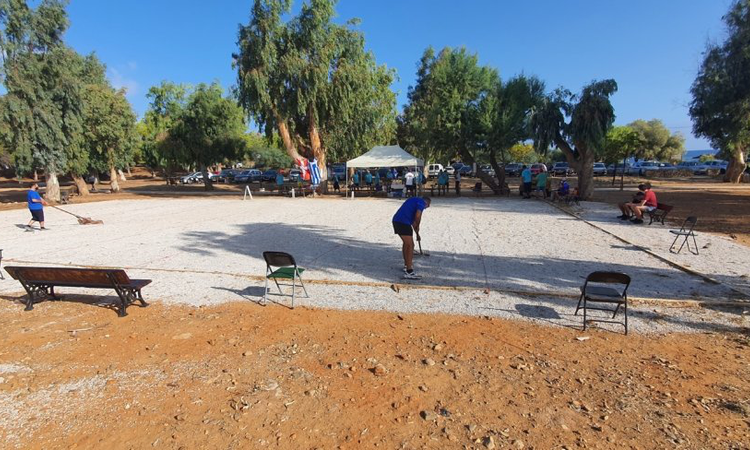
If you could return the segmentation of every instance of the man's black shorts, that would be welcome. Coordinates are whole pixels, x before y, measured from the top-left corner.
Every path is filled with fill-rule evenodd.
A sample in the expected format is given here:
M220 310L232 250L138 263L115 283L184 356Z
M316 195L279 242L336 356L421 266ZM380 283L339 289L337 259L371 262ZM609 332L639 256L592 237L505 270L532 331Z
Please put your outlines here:
M413 234L413 230L411 226L403 223L397 222L393 222L394 233L401 236L412 236Z
M44 213L42 209L38 210L30 210L32 217L33 220L39 222L44 222Z

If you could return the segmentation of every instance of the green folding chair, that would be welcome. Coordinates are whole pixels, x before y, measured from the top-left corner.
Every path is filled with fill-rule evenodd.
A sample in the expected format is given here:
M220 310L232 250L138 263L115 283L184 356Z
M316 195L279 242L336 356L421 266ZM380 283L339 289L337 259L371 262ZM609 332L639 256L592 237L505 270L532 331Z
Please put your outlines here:
M299 285L303 290L306 298L310 298L303 283L301 276L305 269L298 267L295 260L292 255L284 252L267 251L262 254L267 264L263 304L266 305L269 295L273 295L289 297L292 299L291 308L294 309L294 302L296 297L297 281L299 281ZM274 281L280 293L270 293L268 283L269 278ZM292 286L292 294L286 294L282 291L281 286ZM292 284L279 283L279 279L284 280L292 280Z

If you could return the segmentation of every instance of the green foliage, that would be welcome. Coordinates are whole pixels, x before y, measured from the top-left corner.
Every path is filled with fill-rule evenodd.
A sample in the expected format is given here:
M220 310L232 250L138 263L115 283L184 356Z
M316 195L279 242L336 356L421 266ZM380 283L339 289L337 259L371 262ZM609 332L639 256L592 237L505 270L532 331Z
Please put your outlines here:
M649 121L637 120L627 125L638 134L639 148L628 156L634 156L640 159L649 159L673 161L679 161L684 153L684 137L678 133L673 134L666 128L661 120L653 119Z
M81 122L81 81L77 75L81 58L62 43L61 37L68 25L63 2L56 0L43 0L34 11L23 0L0 0L0 50L3 56L1 78L7 92L2 101L1 119L7 124L7 132L3 134L7 148L13 149L13 160L20 172L29 172L38 167L44 168L49 173L66 170L70 155L80 144Z
M210 85L199 84L188 98L184 108L168 132L171 140L181 145L184 150L183 159L185 164L197 164L203 168L229 160L235 160L245 146L244 134L245 126L243 112L236 102L223 96L223 90L219 84L214 83Z
M396 74L384 66L378 66L372 54L365 51L363 35L354 29L356 19L340 25L333 23L335 1L329 0L312 0L304 4L298 16L285 23L281 17L291 9L289 0L256 0L253 4L250 23L240 28L238 40L239 52L235 56L235 66L238 72L237 96L243 108L269 138L278 130L290 155L296 158L298 150L311 157L319 135L321 142L320 156L327 154L334 159L345 159L363 152L373 145L392 141L395 130L395 95L389 88Z
M100 172L106 172L112 168L119 169L132 165L139 138L136 129L136 117L122 90L116 91L107 83L101 80L92 84L87 84L83 92L84 116L84 142L91 159L90 165Z
M539 162L539 154L536 152L533 144L523 143L516 143L507 149L507 154L508 162L514 162L527 164Z
M288 168L292 166L293 162L291 158L285 151L280 149L277 143L271 142L262 135L254 133L244 134L245 146L245 159L253 162L255 167L260 168Z
M621 163L624 159L635 155L642 147L641 137L637 131L630 126L615 126L608 131L604 151L599 157L606 163Z
M693 120L693 132L697 135L707 138L715 148L721 149L722 155L738 162L737 167L729 169L734 173L732 181L738 181L744 166L744 154L750 144L750 0L736 0L723 18L727 28L727 38L721 45L709 44L704 54L704 59L691 89L693 99L690 106L690 114Z
M429 47L423 55L417 75L417 85L409 90L409 103L404 109L404 113L399 122L399 135L406 150L431 161L445 161L453 159L458 155L473 157L484 147L477 136L486 132L491 126L494 103L486 98L491 97L499 81L497 73L494 69L479 66L477 55L471 54L464 48L456 49L444 48L437 57Z
M715 160L715 156L712 154L704 154L699 156L699 161L703 163L704 162L706 162Z
M170 173L175 169L177 165L186 159L181 145L169 138L169 130L174 126L184 109L189 89L186 85L163 81L157 86L150 87L146 97L150 100L149 107L137 128L141 138L140 155L144 162L153 169L165 169Z

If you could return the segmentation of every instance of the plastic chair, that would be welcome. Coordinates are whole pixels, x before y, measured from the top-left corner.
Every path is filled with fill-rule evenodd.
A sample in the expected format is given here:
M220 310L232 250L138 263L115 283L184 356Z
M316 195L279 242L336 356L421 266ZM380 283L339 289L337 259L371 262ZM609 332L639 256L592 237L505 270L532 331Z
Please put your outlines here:
M683 247L687 244L688 251L696 255L700 254L699 253L694 231L698 219L694 216L687 217L679 230L670 230L670 233L676 235L672 244L669 249L671 253L679 254ZM674 250L676 243L681 236L685 236L682 244L675 253ZM689 240L691 236L694 243L694 251L690 249Z
M584 284L580 289L581 295L574 315L577 315L579 310L583 308L583 330L586 331L587 320L609 323L623 324L625 328L625 334L628 335L627 304L627 290L631 281L630 276L624 273L614 272L597 271L588 275ZM613 312L613 320L622 306L624 313L624 322L612 320L587 319L587 310L596 310L609 312ZM597 306L589 306L588 303L602 303L615 304L616 308L614 309ZM614 287L595 285L590 287L589 283L606 284L618 284L624 286L621 291Z
M268 295L276 295L290 297L292 298L291 309L294 309L294 302L296 297L297 281L298 279L306 297L304 298L310 298L303 283L301 276L305 269L298 267L293 256L285 252L267 251L262 253L267 265L266 272L263 304L265 305L268 299ZM274 281L280 293L269 293L268 282L269 278ZM284 294L281 288L282 285L293 287L291 294ZM279 279L293 280L292 284L283 284L278 282Z

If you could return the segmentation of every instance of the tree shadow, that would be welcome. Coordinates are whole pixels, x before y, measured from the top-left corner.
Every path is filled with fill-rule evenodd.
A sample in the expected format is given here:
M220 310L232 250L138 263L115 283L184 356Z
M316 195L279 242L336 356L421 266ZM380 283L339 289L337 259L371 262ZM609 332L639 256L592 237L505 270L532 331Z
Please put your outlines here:
M731 293L719 286L707 285L698 279L671 268L659 268L615 262L605 262L546 257L524 257L445 252L424 246L430 253L430 258L419 258L418 270L426 276L414 285L463 286L482 289L535 292L559 292L563 294L576 294L588 274L598 270L628 273L634 281L630 289L631 295L649 299L671 298L695 300L696 294L708 298ZM287 252L294 255L299 265L313 271L310 276L320 278L330 278L348 281L379 282L395 282L401 279L402 262L399 242L394 238L392 244L373 242L346 235L346 230L333 226L288 224L284 223L264 222L241 225L236 233L209 231L190 231L183 234L185 243L180 250L206 257L217 256L217 250L233 252L250 258L247 268L262 273L262 252L270 250ZM680 286L680 292L670 292L670 285L664 279L684 278L685 283L671 283L672 288ZM390 227L390 223L384 223L384 227Z
M41 304L49 302L57 302L76 303L108 309L117 314L120 298L115 295L98 295L75 293L69 293L61 294L56 292L57 299L49 298L45 298L34 303L35 310ZM22 307L26 307L27 294L15 296L5 295L0 295L0 299L4 300ZM128 309L133 306L146 307L137 302L135 302L128 305Z

